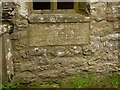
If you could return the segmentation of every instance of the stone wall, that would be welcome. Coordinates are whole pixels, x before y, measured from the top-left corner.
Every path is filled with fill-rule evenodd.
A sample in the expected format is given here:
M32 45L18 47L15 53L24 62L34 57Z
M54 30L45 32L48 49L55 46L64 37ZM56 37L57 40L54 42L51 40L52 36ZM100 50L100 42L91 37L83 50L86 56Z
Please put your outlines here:
M14 80L17 81L24 83L27 83L49 78L64 78L68 76L72 76L77 74L93 72L97 74L101 74L103 75L112 73L116 72L117 73L119 69L118 63L119 51L118 52L120 37L119 31L120 29L120 23L119 25L120 17L120 3L95 2L91 3L90 4L90 13L89 17L85 15L85 19L82 21L85 21L86 18L89 19L88 22L78 22L82 25L83 24L84 28L77 28L74 30L77 30L80 34L81 32L85 35L88 35L82 37L81 41L75 41L72 38L70 44L66 40L61 43L57 45L58 42L57 42L53 44L54 41L46 42L45 46L44 43L40 44L35 42L39 41L40 42L41 37L34 37L34 34L31 39L31 37L30 33L34 30L29 30L36 25L39 25L35 27L39 27L40 22L32 24L31 19L29 16L30 15L28 9L29 8L26 3L22 2L18 3L14 3L16 4L15 15L15 27L14 31L11 35L10 33L12 43L12 47L13 51L12 56L14 64ZM56 31L55 27L56 28L61 26L54 25L53 26L50 30ZM49 24L51 23L46 23L44 27L48 28L49 30ZM83 29L87 27L89 27L90 28L86 31ZM52 40L54 39L50 39L51 37L45 38L47 37L44 38ZM40 28L35 28L39 31ZM37 33L41 34L41 31ZM80 42L86 42L84 43L78 43ZM30 29L30 25L32 25L31 28ZM63 43L67 42L66 44ZM62 25L65 26L65 24ZM80 31L83 30L85 31ZM74 37L76 36L75 34ZM87 41L85 40L88 39ZM32 43L29 42L31 41Z

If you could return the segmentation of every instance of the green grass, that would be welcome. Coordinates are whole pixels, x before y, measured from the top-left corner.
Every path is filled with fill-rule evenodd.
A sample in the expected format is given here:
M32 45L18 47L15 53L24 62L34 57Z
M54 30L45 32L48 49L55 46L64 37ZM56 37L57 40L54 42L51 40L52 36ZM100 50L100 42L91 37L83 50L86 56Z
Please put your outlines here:
M12 90L17 88L20 87L20 83L14 82L12 82L8 84L2 84L2 90Z
M110 82L111 86L117 88L118 86L119 84L120 86L120 76L118 75L113 75L108 77L108 82Z
M120 86L120 76L119 76L116 74L111 75L102 77L103 78L97 77L93 74L89 74L87 75L78 75L74 77L68 78L70 79L49 79L44 81L31 83L32 84L22 84L13 82L8 84L2 84L2 88L4 88L1 90L10 90L20 87L24 87L28 88L26 87L33 88L117 88L118 86L119 84Z
M83 75L80 75L70 80L70 82L74 87L79 88L83 88L91 86L91 83L94 83L94 79L92 73L91 75L87 75L89 76L87 77Z
M116 75L117 74L111 75L110 75L102 77L97 77L93 74L88 74L87 76L85 75L79 75L75 77L68 80L64 80L61 86L61 87L65 87L78 88L117 88L118 86L119 84L120 86L120 76Z

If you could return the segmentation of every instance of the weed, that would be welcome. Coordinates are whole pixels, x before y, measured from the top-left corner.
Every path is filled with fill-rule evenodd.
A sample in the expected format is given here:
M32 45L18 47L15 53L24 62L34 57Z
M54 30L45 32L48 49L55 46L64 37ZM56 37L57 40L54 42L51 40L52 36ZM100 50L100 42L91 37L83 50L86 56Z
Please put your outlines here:
M35 87L36 88L89 88L87 87L92 88L117 88L118 86L119 84L120 86L120 76L114 74L112 75L108 75L107 77L105 76L99 76L101 77L97 76L97 77L93 74L91 73L87 75L78 75L73 78L72 76L72 78L64 79L50 79L43 81L39 82L35 82L27 85L25 84L24 83L23 87L27 87L31 88ZM12 90L16 88L18 88L22 86L22 84L13 82L12 83L6 84L2 84L2 90Z
M108 79L109 83L113 86L111 87L117 87L120 83L120 76L118 75L111 75L113 76L109 76Z
M76 77L71 80L70 79L71 84L72 84L77 88L82 88L90 86L91 84L94 80L92 73L91 75L87 75L89 76L87 77L83 75L76 76Z
M20 87L20 83L12 82L13 83L3 84L2 85L2 90L12 90Z

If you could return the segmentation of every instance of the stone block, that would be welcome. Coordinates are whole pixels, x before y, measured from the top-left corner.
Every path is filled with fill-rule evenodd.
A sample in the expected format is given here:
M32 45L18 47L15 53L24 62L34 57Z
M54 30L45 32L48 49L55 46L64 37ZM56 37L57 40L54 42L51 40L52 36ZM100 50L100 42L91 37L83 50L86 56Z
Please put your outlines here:
M116 21L113 23L114 29L116 32L120 32L120 21Z
M113 31L113 24L110 22L104 21L100 21L102 22L92 22L91 27L92 30L91 33L93 36L105 36L110 34L113 33L114 29Z
M117 20L119 21L120 15L118 14L108 14L106 19L107 19L108 22L113 22Z
M73 44L71 45L84 44L88 44L89 42L89 23L64 23L60 24L37 24L39 25L35 24L30 24L28 28L29 34L29 45L32 46L38 46L53 45L69 45Z

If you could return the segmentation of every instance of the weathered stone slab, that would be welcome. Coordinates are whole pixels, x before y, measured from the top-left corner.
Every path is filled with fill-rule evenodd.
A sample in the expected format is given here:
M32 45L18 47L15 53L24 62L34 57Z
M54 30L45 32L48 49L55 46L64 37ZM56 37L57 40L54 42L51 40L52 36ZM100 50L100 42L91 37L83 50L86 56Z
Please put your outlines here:
M28 26L29 38L29 45L32 46L37 46L52 45L69 45L73 44L71 45L84 44L88 44L89 42L89 23L63 23L59 24L61 23L53 24L48 23L46 24L31 24Z
M82 23L80 22L84 23L82 22L87 23L90 21L90 17L84 15L76 14L54 14L56 15L52 14L43 14L45 15L37 14L31 14L29 17L29 22L32 23L38 23L51 22L62 22L60 23L65 22L71 23L69 22L74 23L78 23L76 22Z

